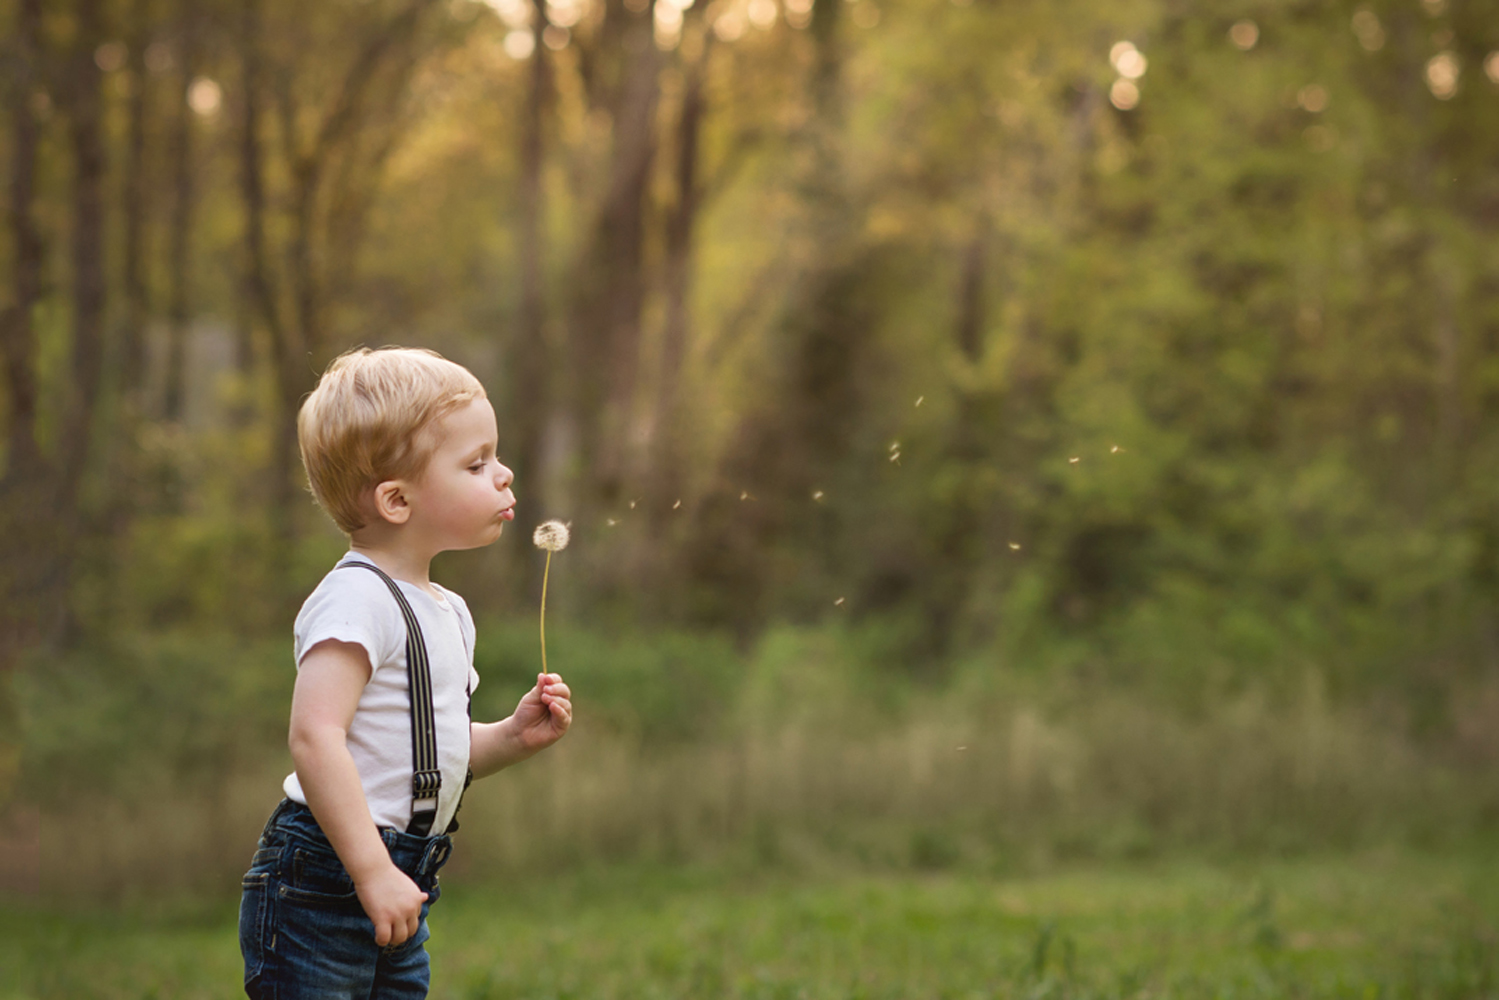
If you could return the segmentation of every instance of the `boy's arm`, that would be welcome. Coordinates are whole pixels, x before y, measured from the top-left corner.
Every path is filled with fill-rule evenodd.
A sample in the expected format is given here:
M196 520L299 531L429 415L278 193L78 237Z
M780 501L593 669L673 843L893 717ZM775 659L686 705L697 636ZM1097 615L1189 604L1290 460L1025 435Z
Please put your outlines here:
M570 727L572 712L569 688L558 674L539 674L537 684L523 696L514 713L504 720L489 724L475 723L471 725L471 751L470 766L476 778L483 777L526 759L560 739Z
M370 676L369 657L360 645L329 639L316 644L302 659L293 693L289 743L299 781L315 818L354 882L360 902L375 927L376 943L382 947L403 942L415 934L419 925L421 904L428 898L407 875L394 865L373 821L359 775L345 740L362 691Z

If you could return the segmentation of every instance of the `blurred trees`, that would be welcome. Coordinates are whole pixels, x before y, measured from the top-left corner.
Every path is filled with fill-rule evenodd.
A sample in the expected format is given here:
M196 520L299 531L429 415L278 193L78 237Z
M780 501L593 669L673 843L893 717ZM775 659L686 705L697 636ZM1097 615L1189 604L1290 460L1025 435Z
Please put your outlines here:
M1487 0L1235 5L759 0L382 0L293 4L280 0L12 0L2 8L7 206L3 253L5 663L41 639L190 624L274 632L339 544L302 496L294 442L295 407L331 357L356 343L428 344L475 368L493 393L527 523L555 515L576 521L560 599L575 609L727 627L747 637L769 621L849 615L884 631L889 659L921 673L974 649L1174 686L1315 666L1350 684L1436 685L1499 659L1499 430L1499 59L1498 10ZM453 560L477 607L495 613L530 601L526 527L499 554Z

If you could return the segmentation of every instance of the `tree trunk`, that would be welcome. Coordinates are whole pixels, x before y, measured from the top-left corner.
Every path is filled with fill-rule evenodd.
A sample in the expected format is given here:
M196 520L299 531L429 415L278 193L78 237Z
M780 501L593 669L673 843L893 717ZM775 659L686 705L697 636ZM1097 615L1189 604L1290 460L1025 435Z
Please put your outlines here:
M277 390L277 404L272 412L269 505L278 542L290 544L292 509L295 502L294 468L297 457L295 431L295 397L288 399L284 388L289 381L286 372L297 352L288 341L289 333L279 305L279 296L270 264L266 233L267 208L261 139L262 83L260 0L242 0L239 39L242 75L242 115L240 142L240 183L245 215L245 295L252 313L264 324L269 337L273 380Z
M40 81L41 0L20 0L14 41L15 75L12 84L11 120L12 128L11 158L13 171L10 193L10 223L14 250L13 301L0 319L0 346L4 353L6 385L7 469L1 481L9 487L41 477L44 463L36 440L37 390L35 366L37 346L32 314L39 297L44 251L36 223L34 201L39 132L33 107Z
M659 55L652 39L652 12L635 13L621 30L619 48L624 54L613 117L613 144L605 192L577 285L580 290L572 322L573 351L577 372L574 401L585 480L584 494L581 499L584 515L617 505L622 497L630 454L640 350L641 316L645 298L644 261L645 216L655 144L654 120L659 90Z
M54 514L58 526L54 558L40 589L51 608L58 609L53 628L64 625L72 567L82 532L79 506L83 472L88 467L94 442L94 418L103 372L106 283L104 264L104 195L105 157L102 133L102 75L94 60L95 50L104 38L102 0L78 0L76 34L70 66L69 92L70 136L74 162L73 193L73 314L70 374L57 459L59 482Z
M184 417L186 385L186 353L190 313L191 279L190 253L195 195L195 175L193 167L193 112L187 101L187 92L194 78L197 62L197 29L193 3L185 2L180 12L180 82L174 103L173 135L170 149L173 193L168 252L168 269L170 284L168 311L168 338L163 405L163 415L167 421L180 422Z
M674 176L677 199L667 220L665 239L665 316L655 408L652 423L652 455L648 467L649 511L656 542L662 541L684 487L683 467L685 446L681 407L681 379L689 337L694 232L702 195L699 171L701 125L706 106L704 84L714 35L705 29L700 57L685 68L682 102L677 123ZM701 19L700 7L690 8L684 31L693 29Z
M10 108L12 177L9 216L14 258L12 303L0 318L0 348L3 352L6 386L7 465L0 479L0 752L14 753L20 727L9 680L24 651L38 640L40 611L44 606L36 586L51 549L44 513L52 509L52 478L36 441L37 391L35 362L37 346L32 314L40 293L43 249L35 217L35 177L39 133L33 105L40 78L42 0L19 0L12 50L15 56ZM0 803L8 797L9 782L0 783Z
M120 333L119 395L127 424L133 424L140 410L140 390L144 375L145 329L149 308L145 274L145 230L148 200L146 174L146 146L148 77L142 55L150 37L151 0L134 0L130 9L130 72L131 90L128 102L128 120L124 171L123 274L124 315Z

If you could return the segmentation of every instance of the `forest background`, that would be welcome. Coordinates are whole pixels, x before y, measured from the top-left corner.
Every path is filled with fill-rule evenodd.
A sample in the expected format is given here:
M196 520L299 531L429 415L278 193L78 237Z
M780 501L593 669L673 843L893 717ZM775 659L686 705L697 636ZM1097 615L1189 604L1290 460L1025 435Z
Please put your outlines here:
M1148 857L1175 850L1282 853L1392 842L1440 847L1494 831L1499 805L1499 8L1486 0L1194 2L1179 0L494 0L7 0L0 8L6 216L1 244L0 796L6 885L106 897L234 884L284 775L292 615L345 543L306 494L293 436L296 407L332 357L358 344L428 346L471 367L489 387L520 502L513 530L492 549L442 557L436 577L465 595L480 621L478 716L504 715L535 674L541 562L529 532L547 517L571 521L574 542L551 565L549 660L575 687L580 724L554 754L474 790L462 866L516 876L548 857L1015 868L1067 857Z

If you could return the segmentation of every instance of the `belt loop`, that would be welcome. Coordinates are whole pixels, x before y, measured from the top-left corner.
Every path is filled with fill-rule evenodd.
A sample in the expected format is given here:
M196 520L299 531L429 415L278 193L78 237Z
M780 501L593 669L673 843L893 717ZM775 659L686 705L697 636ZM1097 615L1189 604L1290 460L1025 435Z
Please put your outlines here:
M263 842L268 840L272 834L281 816L285 813L290 802L289 798L283 798L275 808L269 817L262 831L261 839Z
M431 838L418 864L418 875L425 875L438 868L446 861L451 848L451 839L445 835Z

